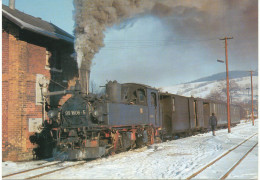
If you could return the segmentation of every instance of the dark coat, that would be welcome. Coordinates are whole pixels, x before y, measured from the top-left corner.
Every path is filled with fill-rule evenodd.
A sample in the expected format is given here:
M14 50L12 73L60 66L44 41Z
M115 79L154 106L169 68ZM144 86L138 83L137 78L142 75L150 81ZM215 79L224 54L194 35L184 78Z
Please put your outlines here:
M217 126L217 120L216 116L210 116L209 121L209 125L212 126Z

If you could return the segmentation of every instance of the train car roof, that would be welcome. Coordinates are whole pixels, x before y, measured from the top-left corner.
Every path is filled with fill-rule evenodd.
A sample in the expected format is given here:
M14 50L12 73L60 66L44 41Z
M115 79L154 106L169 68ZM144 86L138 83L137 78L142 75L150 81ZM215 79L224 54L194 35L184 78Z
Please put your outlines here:
M196 100L203 101L205 103L215 103L222 104L226 104L226 102L214 100L207 99L196 97L191 97L183 96L179 95L166 92L162 93L159 94L162 96L176 96L186 98L192 98ZM233 104L229 104L233 106L239 106L240 108L240 105Z
M163 96L176 96L186 98L192 98L196 99L198 98L184 96L179 95L166 92L161 92L160 95Z
M204 102L211 103L226 104L225 105L228 103L221 101L214 100L206 99L200 99ZM239 106L240 108L240 105L235 104L231 104L230 102L230 106Z

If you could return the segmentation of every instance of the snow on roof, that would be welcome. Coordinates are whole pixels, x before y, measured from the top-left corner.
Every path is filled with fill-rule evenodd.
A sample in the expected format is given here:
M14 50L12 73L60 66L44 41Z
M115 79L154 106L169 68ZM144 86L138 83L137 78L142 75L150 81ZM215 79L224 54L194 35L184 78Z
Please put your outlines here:
M45 21L40 18L37 18L24 13L17 10L10 9L10 8L4 5L2 5L2 15L14 23L22 29L25 29L51 38L59 40L60 39L64 40L70 43L74 43L74 37L68 33L51 23Z

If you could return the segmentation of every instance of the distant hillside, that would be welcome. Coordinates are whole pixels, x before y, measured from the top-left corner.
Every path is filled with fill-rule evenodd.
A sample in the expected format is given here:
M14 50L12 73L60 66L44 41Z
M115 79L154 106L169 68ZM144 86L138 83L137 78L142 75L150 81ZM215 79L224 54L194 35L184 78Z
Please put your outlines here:
M203 82L206 81L217 81L226 79L226 72L221 72L223 73L218 73L207 77L201 78L187 83ZM247 71L229 71L229 78L232 79L238 78L249 77L250 75L251 74ZM253 76L258 76L258 72L257 71L253 73Z
M223 80L213 80L187 83L171 86L165 87L161 87L162 92L167 92L184 96L189 97L194 96L192 97L207 98L215 92L219 92L218 97L218 98L225 99L225 91L222 89L226 87L226 81L223 77ZM246 77L232 79L230 86L231 88L231 85L237 89L230 90L231 103L232 102L239 102L248 103L251 99L251 90L250 92L251 84L251 80L250 76L247 75ZM258 76L253 76L253 88L254 100L258 100ZM215 75L211 77L216 77L216 75Z

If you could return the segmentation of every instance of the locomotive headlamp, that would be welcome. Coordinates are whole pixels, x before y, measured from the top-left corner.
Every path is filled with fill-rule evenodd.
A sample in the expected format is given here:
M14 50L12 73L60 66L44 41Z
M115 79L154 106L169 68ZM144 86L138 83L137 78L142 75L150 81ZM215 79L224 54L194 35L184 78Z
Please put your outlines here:
M48 117L50 118L54 118L58 116L58 111L56 110L50 110L48 113Z
M98 110L94 110L92 114L96 119L100 114Z

